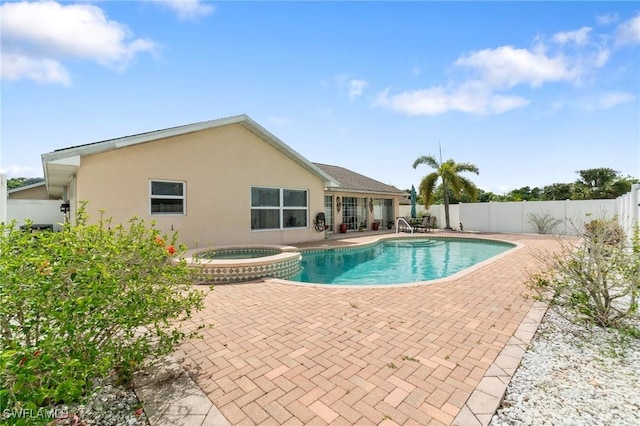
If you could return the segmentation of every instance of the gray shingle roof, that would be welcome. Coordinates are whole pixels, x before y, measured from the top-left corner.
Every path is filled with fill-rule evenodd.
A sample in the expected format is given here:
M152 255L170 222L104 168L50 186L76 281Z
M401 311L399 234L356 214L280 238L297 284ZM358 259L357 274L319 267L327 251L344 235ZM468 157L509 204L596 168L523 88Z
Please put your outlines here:
M317 163L312 163L317 167L330 176L340 184L340 188L336 188L339 190L347 190L360 191L374 193L385 193L397 195L403 195L405 192L391 185L388 185L342 167Z

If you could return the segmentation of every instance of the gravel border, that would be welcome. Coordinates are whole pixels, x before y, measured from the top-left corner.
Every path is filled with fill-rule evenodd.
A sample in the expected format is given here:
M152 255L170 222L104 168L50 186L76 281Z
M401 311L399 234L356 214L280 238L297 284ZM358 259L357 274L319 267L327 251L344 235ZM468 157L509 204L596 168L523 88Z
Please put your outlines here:
M135 426L146 426L150 424L139 400L131 386L115 385L113 376L100 380L94 381L94 389L91 395L84 404L64 405L56 406L56 411L60 416L53 424L58 425Z
M576 324L567 320L558 306L547 311L536 334L508 386L502 403L490 423L495 426L514 425L617 425L640 425L640 340L619 331L586 324ZM640 320L636 320L631 325L640 330Z

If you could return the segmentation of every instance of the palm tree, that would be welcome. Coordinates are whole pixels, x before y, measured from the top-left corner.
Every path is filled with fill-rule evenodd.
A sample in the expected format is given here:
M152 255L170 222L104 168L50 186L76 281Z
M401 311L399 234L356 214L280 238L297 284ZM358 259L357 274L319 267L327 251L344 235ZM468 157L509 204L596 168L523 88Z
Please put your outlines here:
M474 200L477 198L478 188L469 180L459 175L460 172L471 172L479 175L479 170L474 164L468 163L456 163L454 160L450 159L445 162L439 162L431 155L429 156L422 156L415 160L413 164L414 169L421 164L425 164L436 170L422 178L419 188L419 192L425 203L425 208L428 208L432 201L438 179L442 179L442 188L443 192L446 224L445 229L451 229L449 213L449 190L459 198L463 192L467 194Z

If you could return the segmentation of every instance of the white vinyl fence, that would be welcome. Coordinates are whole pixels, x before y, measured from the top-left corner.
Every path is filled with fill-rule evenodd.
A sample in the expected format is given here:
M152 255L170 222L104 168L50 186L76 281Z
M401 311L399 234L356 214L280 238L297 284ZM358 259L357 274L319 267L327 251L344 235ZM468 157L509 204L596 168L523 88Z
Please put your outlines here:
M567 235L574 234L580 229L582 224L596 218L613 218L616 214L616 200L566 200L564 201L545 201L497 202L466 204L460 204L460 220L464 225L464 229L482 232L527 233L538 233L537 229L532 222L534 218L547 217L561 222L549 233Z
M617 218L630 238L635 227L640 225L640 185L633 185L630 192L616 199L587 200L543 201L501 202L455 204L449 206L450 224L453 229L459 230L461 223L465 231L505 233L538 233L532 222L532 216L541 217L545 215L561 222L553 229L553 234L571 235L585 223L596 218ZM428 213L437 217L437 227L441 229L445 227L444 205L435 205L428 208ZM400 207L400 216L409 216L411 207L404 205ZM425 212L424 206L416 206L416 212Z
M626 232L629 239L631 238L635 229L640 226L640 184L633 184L630 192L616 199L616 211L620 224Z
M6 221L10 223L13 219L17 221L18 226L24 225L26 219L31 220L33 224L48 224L53 225L53 230L60 230L61 226L60 223L64 223L64 214L60 212L61 200L38 200L6 199L7 211L7 216Z

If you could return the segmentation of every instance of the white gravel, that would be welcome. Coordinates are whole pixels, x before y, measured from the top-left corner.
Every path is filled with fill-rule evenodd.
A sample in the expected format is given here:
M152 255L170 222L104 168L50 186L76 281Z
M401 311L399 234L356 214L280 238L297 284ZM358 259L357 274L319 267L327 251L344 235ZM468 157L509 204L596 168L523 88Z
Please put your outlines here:
M615 330L608 330L592 325L578 325L570 322L560 315L557 307L548 311L508 387L502 404L492 419L492 426L515 425L613 425L640 425L640 339ZM640 330L640 320L630 324Z
M53 423L57 425L110 426L145 426L149 424L146 414L139 408L143 407L132 388L113 384L113 376L105 379L94 381L96 386L91 395L84 404L76 404L71 406L63 405L56 406L56 412L63 414Z

